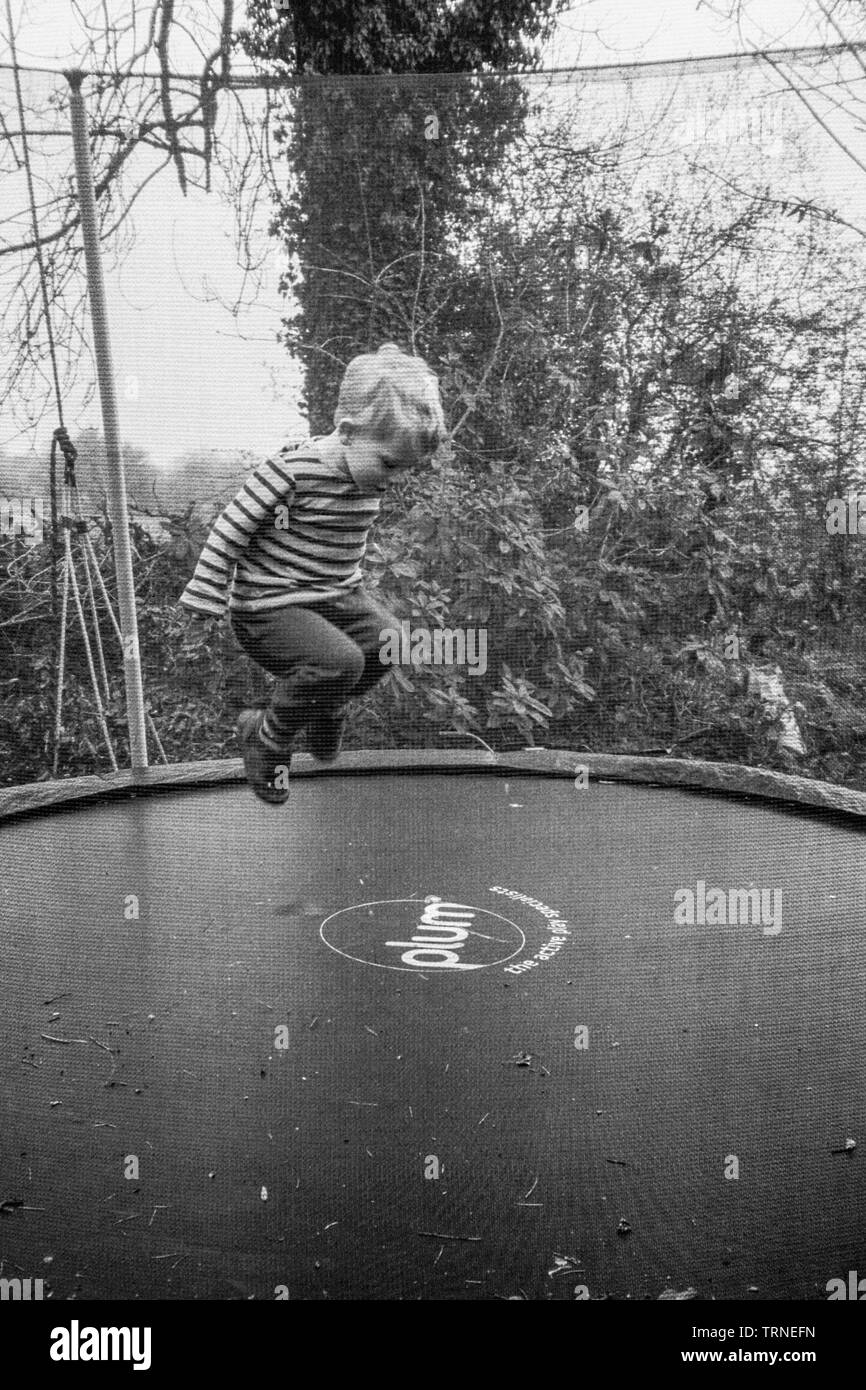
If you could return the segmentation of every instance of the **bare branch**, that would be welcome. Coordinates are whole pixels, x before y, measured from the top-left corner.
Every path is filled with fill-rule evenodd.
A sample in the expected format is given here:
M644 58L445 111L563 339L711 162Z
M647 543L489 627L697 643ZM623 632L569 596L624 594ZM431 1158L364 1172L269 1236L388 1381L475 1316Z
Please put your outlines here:
M161 98L167 137L177 169L180 186L183 192L187 191L186 176L180 151L177 143L176 130L171 104L171 78L169 65L168 40L173 16L174 0L160 0L161 10L159 33L155 44L160 64L160 84Z

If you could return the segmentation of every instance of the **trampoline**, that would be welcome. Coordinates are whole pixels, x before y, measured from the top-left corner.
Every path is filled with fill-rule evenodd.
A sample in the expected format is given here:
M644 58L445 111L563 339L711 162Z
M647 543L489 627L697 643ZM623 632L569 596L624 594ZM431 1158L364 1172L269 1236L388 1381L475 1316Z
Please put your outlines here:
M703 1299L827 1299L826 1282L863 1266L866 994L864 842L866 796L801 779L725 766L533 750L522 754L348 753L331 769L300 758L288 806L264 807L241 782L240 763L200 764L0 792L2 997L0 1254L7 1274L46 1279L57 1299L574 1299L654 1299L691 1289ZM700 907L713 888L780 891L776 916L720 923ZM695 890L695 921L676 920L683 890ZM589 786L575 784L576 765L589 768Z

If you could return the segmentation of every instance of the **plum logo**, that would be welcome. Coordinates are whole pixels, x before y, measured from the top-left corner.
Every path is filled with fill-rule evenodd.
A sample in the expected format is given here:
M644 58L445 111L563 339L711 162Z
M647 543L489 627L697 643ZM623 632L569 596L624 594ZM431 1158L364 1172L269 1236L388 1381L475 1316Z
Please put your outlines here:
M424 974L475 971L503 964L519 954L525 945L525 935L517 924L497 912L431 895L423 899L400 899L357 904L334 913L323 922L319 931L323 941L334 951L358 963Z

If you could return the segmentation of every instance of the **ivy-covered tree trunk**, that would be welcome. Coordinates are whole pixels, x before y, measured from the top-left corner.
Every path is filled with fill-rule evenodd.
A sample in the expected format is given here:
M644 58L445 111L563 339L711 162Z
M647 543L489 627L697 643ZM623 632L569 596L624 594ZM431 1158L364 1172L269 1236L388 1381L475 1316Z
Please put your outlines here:
M481 205L495 197L502 157L522 129L528 105L524 85L506 75L468 83L465 75L529 68L538 64L538 46L567 0L393 0L379 5L352 0L290 0L275 21L269 9L253 0L243 45L252 57L282 60L307 76L288 92L275 136L289 163L286 197L273 223L285 242L291 268L282 286L298 307L285 321L285 341L306 367L305 403L313 433L330 430L338 380L348 359L389 339L435 360L447 329L461 320L460 283L466 273L465 248ZM471 328L464 346L484 354L492 345L473 341ZM424 74L424 80L399 83L398 74ZM440 74L462 74L459 82ZM326 79L344 75L344 84Z

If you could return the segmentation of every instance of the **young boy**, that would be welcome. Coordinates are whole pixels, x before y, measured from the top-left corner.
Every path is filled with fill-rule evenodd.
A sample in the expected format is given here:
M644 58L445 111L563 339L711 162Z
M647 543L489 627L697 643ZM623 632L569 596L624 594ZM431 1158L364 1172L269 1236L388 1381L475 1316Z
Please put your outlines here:
M333 762L339 752L346 719L346 701L364 694L387 673L378 656L381 630L399 623L363 590L361 568L369 530L379 512L381 496L396 476L427 461L447 438L437 379L425 362L388 342L375 352L352 358L341 381L332 434L309 439L295 451L281 450L276 459L261 464L215 521L180 603L194 614L222 616L228 606L233 629L244 650L278 681L268 710L243 710L238 721L238 737L249 785L264 802L282 805L289 795L285 782L295 735L306 726L309 750L320 762Z

